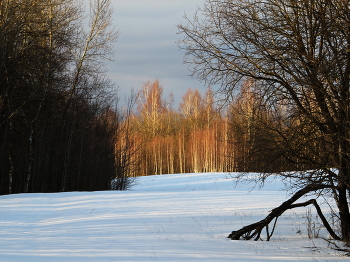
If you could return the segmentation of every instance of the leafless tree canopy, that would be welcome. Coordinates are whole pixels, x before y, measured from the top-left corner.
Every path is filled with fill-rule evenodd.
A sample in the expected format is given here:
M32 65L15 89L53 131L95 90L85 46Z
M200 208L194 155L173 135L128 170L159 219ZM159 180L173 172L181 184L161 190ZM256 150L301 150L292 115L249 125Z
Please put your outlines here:
M261 96L261 104L270 109L278 105L285 105L287 114L278 114L283 124L272 128L279 135L279 139L289 151L289 156L293 155L293 161L308 162L314 161L319 171L307 175L303 172L296 176L299 182L294 186L307 188L310 184L331 190L337 203L342 231L341 238L349 243L350 237L350 217L347 195L350 189L350 154L349 115L350 59L350 1L345 0L307 0L303 1L289 0L207 0L203 8L192 18L186 18L186 24L177 26L184 39L178 45L186 50L185 62L189 63L192 75L211 84L220 84L222 92L230 99L245 80L252 79L258 83ZM295 135L293 140L285 137L286 130ZM298 139L303 142L303 151L298 145ZM236 235L232 236L235 240L243 235ZM306 140L310 136L312 143ZM332 172L335 167L338 172ZM298 130L299 136L294 130Z

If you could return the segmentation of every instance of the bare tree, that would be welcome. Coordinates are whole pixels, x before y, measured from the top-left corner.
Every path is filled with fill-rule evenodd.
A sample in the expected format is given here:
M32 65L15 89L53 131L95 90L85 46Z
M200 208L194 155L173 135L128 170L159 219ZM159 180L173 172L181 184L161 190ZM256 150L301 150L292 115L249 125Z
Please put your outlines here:
M350 135L349 131L350 117L350 58L349 54L350 44L350 0L321 1L308 0L302 1L286 0L207 0L204 6L193 19L187 19L188 24L178 26L184 38L179 45L186 50L185 62L190 63L193 75L212 84L221 84L221 91L231 98L244 79L249 78L259 82L262 96L266 104L272 105L286 101L295 117L289 115L282 120L294 119L303 140L309 135L315 143L304 142L305 150L297 149L296 137L292 140L284 136L285 132L280 133L280 140L286 144L295 161L308 162L313 161L319 169L311 173L301 172L293 176L298 182L292 185L300 190L291 198L270 214L268 219L229 234L231 239L252 238L259 239L261 230L269 225L272 217L277 218L287 209L311 203L293 204L300 196L318 191L322 193L331 192L337 204L341 229L341 236L337 236L329 229L331 236L350 243L350 216L347 195L350 189ZM311 158L305 152L313 153ZM262 180L266 178L266 174L261 176ZM315 150L319 147L326 151ZM286 123L283 128L289 128Z
M166 101L162 98L163 89L157 79L153 82L148 82L144 84L143 88L139 91L137 105L138 103L138 112L142 120L139 122L139 126L146 133L151 137L153 137L161 132L164 132L165 127L164 122L166 114Z
M111 189L116 190L125 190L130 188L133 184L135 180L135 174L138 174L140 169L140 159L138 156L139 146L132 135L131 129L131 125L132 111L137 98L136 94L132 93L130 97L124 110L118 109L115 111L124 113L115 115L117 121L117 125L115 137L115 157L116 171L115 178L112 180Z
M77 90L82 81L86 80L86 77L90 77L93 81L100 80L99 75L105 72L105 68L103 66L103 61L110 58L113 53L112 45L114 44L118 37L119 33L112 28L111 27L113 10L112 9L110 0L90 0L90 8L89 31L81 33L81 38L79 42L82 43L76 50L74 64L74 70L71 84L69 90L69 96L63 114L64 115L68 109L74 96L77 92ZM94 85L98 86L98 82Z
M72 104L73 99L78 95L84 93L88 95L87 99L95 98L101 94L101 90L108 88L111 84L109 80L104 77L105 70L103 61L110 58L113 53L112 45L114 44L118 37L118 32L111 28L112 18L112 11L110 0L90 0L90 6L89 29L86 33L83 29L78 38L80 45L75 49L75 56L71 81L68 91L68 96L62 113L61 124L63 120ZM73 127L69 136L67 147L67 158L70 158L71 139L72 140L74 129ZM65 191L66 185L66 176L68 165L66 164L64 168L64 173L62 181L62 191Z

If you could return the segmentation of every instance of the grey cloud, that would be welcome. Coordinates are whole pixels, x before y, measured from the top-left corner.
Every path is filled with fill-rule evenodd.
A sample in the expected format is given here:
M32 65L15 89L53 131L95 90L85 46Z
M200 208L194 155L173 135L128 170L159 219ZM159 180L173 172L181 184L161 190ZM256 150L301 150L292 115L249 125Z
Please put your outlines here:
M184 22L182 17L185 12L191 15L199 5L203 5L204 0L181 0L173 1L165 0L161 1L157 0L131 0L125 1L113 0L114 12L114 25L116 29L120 31L120 36L115 46L115 54L114 61L108 63L109 77L119 85L121 94L125 95L129 94L131 88L140 89L144 82L159 79L164 89L164 95L167 96L173 92L175 103L179 103L182 97L188 88L197 88L204 93L206 86L199 81L188 76L190 73L187 69L187 65L183 64L183 58L184 52L177 47L176 42L182 37L177 34L177 24Z

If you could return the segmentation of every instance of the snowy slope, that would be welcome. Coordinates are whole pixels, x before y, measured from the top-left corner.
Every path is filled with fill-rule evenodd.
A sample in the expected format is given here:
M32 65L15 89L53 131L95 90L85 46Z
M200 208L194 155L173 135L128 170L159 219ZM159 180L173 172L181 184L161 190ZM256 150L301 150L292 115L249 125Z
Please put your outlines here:
M308 239L305 221L306 208L300 208L285 214L279 220L275 234L270 242L232 241L226 238L231 231L264 218L272 208L277 206L287 198L286 193L280 190L283 184L274 181L261 190L250 185L236 185L228 174L219 173L185 174L141 177L131 191L80 192L41 194L25 194L0 196L0 261L158 261L339 261L348 260L327 247L327 243L321 239ZM328 236L322 229L319 235Z

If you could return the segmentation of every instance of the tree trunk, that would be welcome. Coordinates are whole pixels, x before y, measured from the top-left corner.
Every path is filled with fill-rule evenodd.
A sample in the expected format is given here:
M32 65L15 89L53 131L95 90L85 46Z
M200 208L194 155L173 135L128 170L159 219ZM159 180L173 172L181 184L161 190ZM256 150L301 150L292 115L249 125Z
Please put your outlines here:
M28 137L29 143L28 147L29 145L28 162L27 173L25 189L25 193L28 193L29 191L29 187L32 176L33 169L34 155L33 134L34 132L32 124L31 126L31 130L29 138Z
M10 164L9 179L8 186L8 190L9 194L12 194L13 182L13 176L14 168L12 158L10 154L8 157L8 159Z
M347 137L347 130L344 130L345 124L343 124L339 131L338 140L339 138L338 159L339 170L338 179L338 188L337 186L338 194L337 203L339 211L339 215L342 237L343 241L350 245L350 219L349 204L347 198L347 191L349 191L348 182L349 178L350 160L347 153L350 147L348 142L345 138Z
M338 204L340 223L342 236L342 240L348 244L349 246L350 242L350 218L349 207L346 194L347 192L346 187L344 183L340 183L338 186Z

